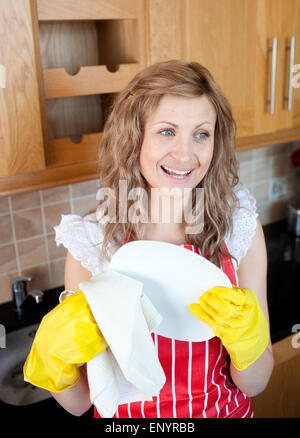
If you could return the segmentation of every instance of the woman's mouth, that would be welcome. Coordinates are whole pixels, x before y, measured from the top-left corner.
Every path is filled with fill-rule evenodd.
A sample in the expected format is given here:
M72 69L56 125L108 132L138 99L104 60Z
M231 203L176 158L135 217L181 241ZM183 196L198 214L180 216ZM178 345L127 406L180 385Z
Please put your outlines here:
M163 171L164 174L170 179L180 181L187 181L189 178L194 169L180 170L176 170L168 167L164 165L162 165L160 166Z

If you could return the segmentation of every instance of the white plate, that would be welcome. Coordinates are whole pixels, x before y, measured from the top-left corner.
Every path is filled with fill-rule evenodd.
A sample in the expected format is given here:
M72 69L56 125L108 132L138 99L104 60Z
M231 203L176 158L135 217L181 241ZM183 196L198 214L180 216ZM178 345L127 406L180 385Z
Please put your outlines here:
M191 313L188 307L193 302L197 303L200 296L206 291L215 286L232 287L231 282L223 271L203 257L183 247L165 242L142 240L127 243L117 250L112 257L108 268L144 283L143 292L151 301L164 319L154 332L160 335L177 340L198 342L208 340L214 337L213 330Z

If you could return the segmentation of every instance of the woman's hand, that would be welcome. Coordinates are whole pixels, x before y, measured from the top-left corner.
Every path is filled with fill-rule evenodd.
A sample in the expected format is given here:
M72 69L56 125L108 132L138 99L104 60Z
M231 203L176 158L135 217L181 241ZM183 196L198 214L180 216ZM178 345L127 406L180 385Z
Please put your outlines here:
M29 355L24 366L24 379L36 386L43 388L52 392L60 392L72 387L76 384L80 376L78 365L87 362L96 356L108 346L94 319L87 302L82 291L78 291L65 299L43 318L37 332Z
M233 286L233 288L215 287L204 293L199 299L199 304L191 304L189 308L191 312L209 326L213 327L214 334L219 337L229 354L234 367L240 370L244 370L257 360L267 347L269 340L269 333L268 324L263 312L254 293L251 289L245 289Z

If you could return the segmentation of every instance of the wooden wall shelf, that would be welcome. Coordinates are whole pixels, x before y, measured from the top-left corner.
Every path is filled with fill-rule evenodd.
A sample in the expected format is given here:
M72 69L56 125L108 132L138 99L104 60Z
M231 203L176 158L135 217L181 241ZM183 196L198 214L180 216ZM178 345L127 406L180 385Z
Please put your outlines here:
M31 173L1 178L0 183L0 197L13 196L34 191L80 182L96 179L98 178L98 165L97 161L88 161L81 163L72 163L68 164L64 163L59 166L48 166L45 170Z
M293 128L282 130L266 134L257 135L255 136L238 138L236 142L236 150L239 151L262 147L267 146L296 141L300 140L300 127L298 128Z
M138 2L142 3L142 0L79 0L37 0L38 8L38 17L39 21L89 20L122 19L126 19L137 18L139 11L139 6Z
M110 72L106 66L84 66L80 67L75 75L71 75L66 72L64 68L44 69L44 86L45 98L55 98L75 96L96 94L101 93L111 93L118 92L127 85L127 84L131 79L139 70L139 63L129 63L127 64L120 64L115 72Z
M94 133L90 134L82 135L81 141L77 144L72 142L70 138L63 138L53 139L48 141L47 153L46 158L47 162L47 166L57 166L65 164L85 162L88 161L97 161L98 152L99 146L99 142L101 138L101 133Z

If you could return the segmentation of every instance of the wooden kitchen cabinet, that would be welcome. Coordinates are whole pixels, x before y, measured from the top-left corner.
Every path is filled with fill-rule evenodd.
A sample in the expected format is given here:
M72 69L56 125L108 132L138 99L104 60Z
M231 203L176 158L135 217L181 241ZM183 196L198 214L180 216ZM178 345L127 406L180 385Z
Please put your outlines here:
M255 134L263 134L280 130L300 127L299 100L299 90L290 88L290 70L292 67L289 63L294 59L293 64L300 62L300 31L299 24L300 2L297 0L284 1L280 0L260 0L256 2L257 6L257 10L256 79L255 95L257 104L255 114ZM274 95L273 93L274 104L273 113L271 113L271 101L272 97L271 93L272 73L274 76ZM274 58L274 64L272 68L272 55ZM275 46L273 46L273 41L276 37ZM265 94L260 91L265 89ZM289 99L291 100L289 109Z
M151 6L150 12L151 46L151 63L176 58L185 59L189 61L196 61L208 68L219 85L230 100L238 127L239 136L254 134L255 100L255 65L253 61L255 57L256 25L256 5L254 0L166 0L150 0Z
M298 79L294 81L297 87L292 88L292 115L293 119L292 120L292 125L294 129L300 126L300 80L299 76L300 68L300 1L297 0L294 21L294 25L295 27L293 32L295 37L295 43L294 66L297 68L294 72L294 80L298 75Z
M274 364L274 369L267 387L262 393L252 399L252 403L254 414L256 418L300 418L300 405L299 401L300 387L300 352L299 333L294 334L273 344Z
M0 196L4 196L97 178L99 141L109 106L114 96L142 69L148 64L148 23L147 0L2 0L0 10L0 61L5 67L8 79L6 88L0 90L0 159Z
M196 60L209 69L231 103L237 126L237 150L300 139L300 124L299 89L293 89L292 110L287 110L288 80L291 36L295 36L294 64L300 63L300 0L150 0L150 28L151 62L163 61L172 58L181 58L189 61ZM277 54L273 77L276 72L274 84L274 111L271 115L272 53L271 49L274 36L277 38Z
M0 3L0 62L5 68L5 88L0 88L0 178L42 170L46 167L41 116L43 102L40 98L40 69L36 43L37 23L37 12L34 3L29 1L3 0Z

